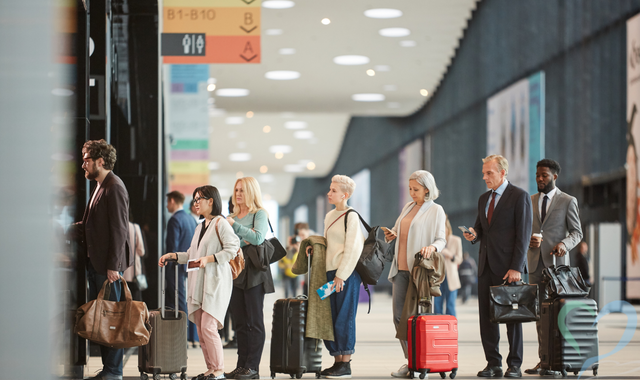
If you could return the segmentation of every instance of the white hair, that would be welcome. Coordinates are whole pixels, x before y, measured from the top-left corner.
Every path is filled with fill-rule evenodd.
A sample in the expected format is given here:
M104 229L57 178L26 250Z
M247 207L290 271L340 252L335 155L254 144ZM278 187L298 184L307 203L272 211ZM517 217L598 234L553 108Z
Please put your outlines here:
M348 194L350 198L355 190L356 186L355 182L349 177L345 175L334 175L332 178L332 182L337 184L340 187L341 191L342 191Z
M506 158L501 155L497 155L493 154L495 155L490 155L485 158L482 160L483 164L491 161L495 161L497 165L499 171L505 170L505 177L508 173L508 170L509 166L508 161Z
M418 170L411 174L409 180L415 180L423 187L428 190L428 191L425 197L425 201L434 200L438 198L440 193L436 185L435 179L431 173L427 171L423 170Z

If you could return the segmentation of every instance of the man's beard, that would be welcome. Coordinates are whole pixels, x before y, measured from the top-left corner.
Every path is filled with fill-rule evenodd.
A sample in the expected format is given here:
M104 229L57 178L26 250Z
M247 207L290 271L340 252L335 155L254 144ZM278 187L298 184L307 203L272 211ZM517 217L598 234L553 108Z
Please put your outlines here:
M553 182L552 181L547 184L546 184L544 188L540 189L540 185L538 185L538 190L543 193L546 194L550 192L555 186Z
M86 178L89 180L95 180L98 176L98 170L92 171L87 170L86 173Z

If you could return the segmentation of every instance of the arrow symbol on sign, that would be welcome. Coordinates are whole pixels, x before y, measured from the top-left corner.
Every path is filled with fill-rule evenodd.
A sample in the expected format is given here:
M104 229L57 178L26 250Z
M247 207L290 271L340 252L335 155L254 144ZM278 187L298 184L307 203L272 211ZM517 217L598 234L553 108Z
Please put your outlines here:
M240 57L244 59L245 61L249 62L258 56L256 55L258 54L256 54L250 58L248 58L241 54Z
M241 29L247 33L250 33L258 27L256 26L255 26L252 28L248 30L246 29L242 26L240 26Z
M256 0L249 0L251 1L244 0L240 0L242 1L246 4L250 4L254 2Z

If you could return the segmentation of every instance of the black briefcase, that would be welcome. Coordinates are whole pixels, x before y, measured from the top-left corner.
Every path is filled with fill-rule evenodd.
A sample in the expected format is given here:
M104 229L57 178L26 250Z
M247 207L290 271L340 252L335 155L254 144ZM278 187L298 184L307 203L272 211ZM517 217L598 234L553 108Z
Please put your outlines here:
M494 323L517 323L538 321L540 317L538 298L539 289L537 284L530 285L521 281L509 284L505 281L502 285L490 287L490 321Z

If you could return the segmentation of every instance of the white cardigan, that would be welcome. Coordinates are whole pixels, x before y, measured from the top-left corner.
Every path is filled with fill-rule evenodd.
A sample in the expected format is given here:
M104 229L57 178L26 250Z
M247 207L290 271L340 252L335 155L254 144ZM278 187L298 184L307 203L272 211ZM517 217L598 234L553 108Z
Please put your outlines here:
M436 248L437 252L441 252L446 247L446 234L445 223L446 217L443 207L431 201L426 201L415 216L411 223L407 238L407 267L411 270L414 264L414 255L424 247L432 245ZM400 228L402 220L412 209L417 204L414 202L410 202L405 205L392 230L395 232L398 240L400 236ZM394 257L388 278L391 280L398 272L398 249L399 245L396 241L394 252Z
M233 285L233 279L229 262L235 257L240 245L239 239L228 222L223 217L219 216L212 220L198 247L198 241L204 222L199 224L196 228L190 247L187 252L177 252L179 264L185 264L189 260L197 259L206 256L215 255L216 261L212 263L208 263L205 267L195 271L188 272L187 297L189 320L195 323L194 314L198 309L202 309L218 321L217 329L222 329L226 312L230 302ZM215 229L217 221L219 234L224 246L223 250L218 239Z

